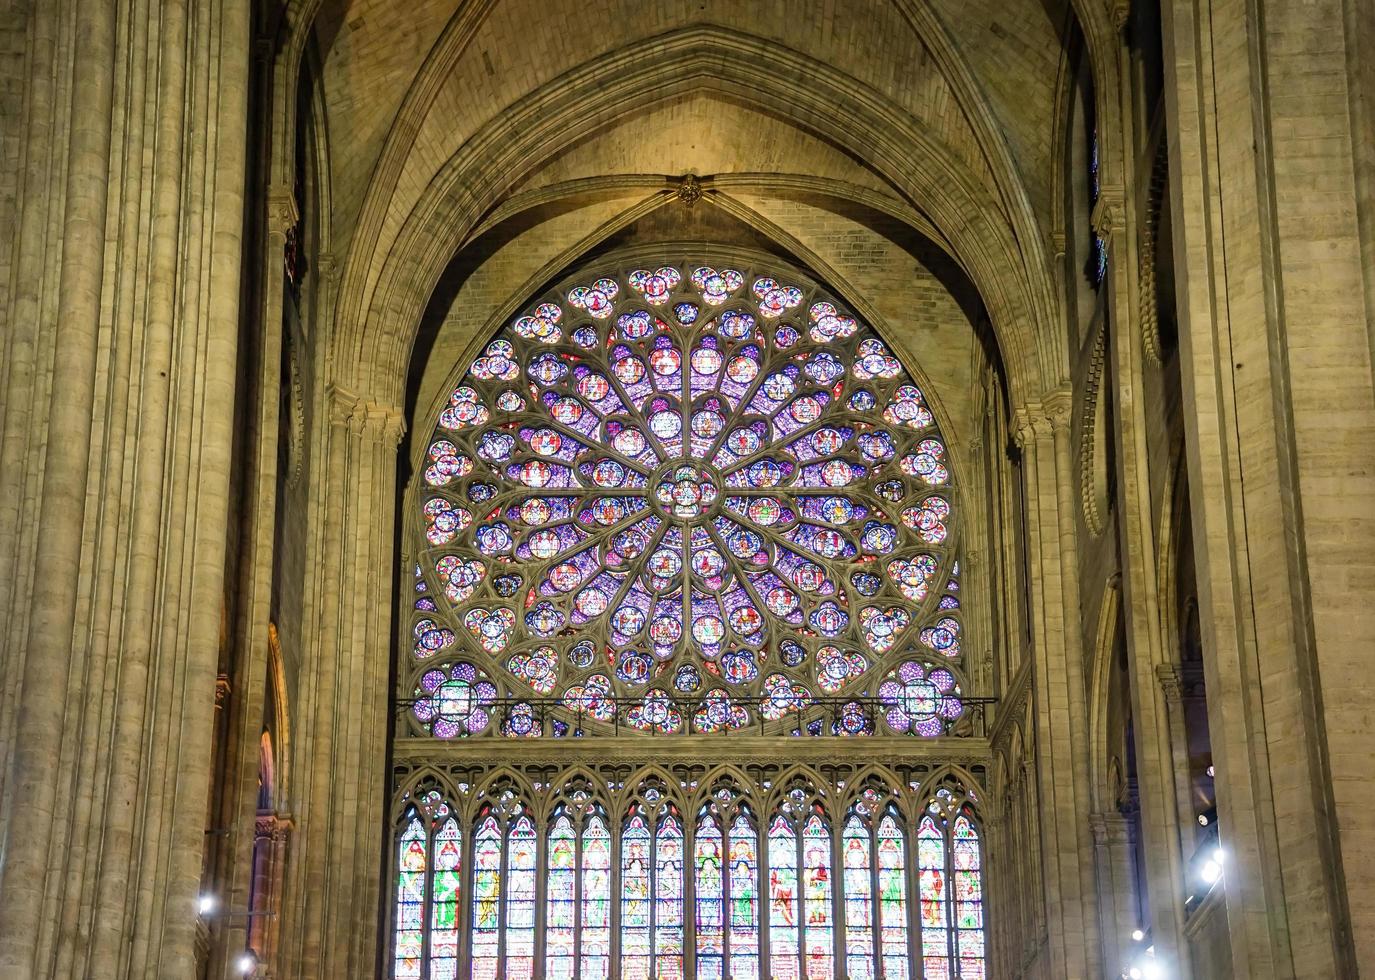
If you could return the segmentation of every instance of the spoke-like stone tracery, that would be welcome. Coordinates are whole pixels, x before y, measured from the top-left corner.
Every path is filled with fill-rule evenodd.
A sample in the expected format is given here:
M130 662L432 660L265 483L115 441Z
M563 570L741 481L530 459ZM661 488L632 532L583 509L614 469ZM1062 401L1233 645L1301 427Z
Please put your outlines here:
M925 638L950 555L952 513L946 452L925 399L885 343L831 300L777 277L712 266L663 267L573 282L520 316L481 350L455 388L427 449L418 503L428 544L417 591L442 593L446 607L423 595L415 633L417 662L455 651L515 680L507 695L558 696L571 716L660 732L733 730L759 721L785 724L819 697L877 697L879 680L900 657L925 656L945 670L950 659ZM812 733L861 734L873 728L858 706L830 731ZM959 686L952 681L941 718L959 717ZM942 725L903 721L891 728L939 735ZM512 734L553 734L533 720Z

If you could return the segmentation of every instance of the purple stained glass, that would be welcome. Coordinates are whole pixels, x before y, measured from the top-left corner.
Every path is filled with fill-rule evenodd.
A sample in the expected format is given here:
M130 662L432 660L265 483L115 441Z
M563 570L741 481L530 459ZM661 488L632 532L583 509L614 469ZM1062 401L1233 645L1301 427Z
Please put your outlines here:
M481 705L482 730L524 738L613 721L646 732L726 731L763 721L783 731L816 719L784 721L820 694L869 690L915 642L949 659L960 656L957 609L933 583L955 542L951 465L930 406L892 347L849 311L792 273L652 261L624 272L579 274L511 317L453 387L423 452L417 500L434 604L415 637L415 659L438 659L456 648L485 672L510 674L514 689L551 700L505 706L495 726ZM856 734L885 714L829 710L822 730ZM428 730L471 734L466 722L441 721ZM666 691L703 698L684 710Z

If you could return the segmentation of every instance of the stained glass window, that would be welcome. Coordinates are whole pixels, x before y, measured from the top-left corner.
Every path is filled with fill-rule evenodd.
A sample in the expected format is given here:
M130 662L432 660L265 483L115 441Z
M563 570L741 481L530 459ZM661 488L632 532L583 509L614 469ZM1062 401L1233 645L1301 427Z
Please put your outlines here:
M872 850L869 830L860 816L853 812L846 822L842 839L843 893L844 897L846 968L850 980L873 980L875 946L873 929L872 872Z
M817 699L873 695L916 642L946 656L959 621L940 615L940 582L952 563L954 483L948 451L926 397L885 340L825 293L791 275L687 262L581 276L542 297L516 316L465 365L425 447L415 487L424 593L409 629L414 726L433 737L544 737L612 730L686 734L790 730ZM856 704L825 729L827 735L868 735L883 712ZM905 732L944 735L946 715L905 722ZM939 665L952 684L958 667Z
M418 815L413 815L407 822L398 842L397 885L395 916L395 962L393 974L397 980L418 980L421 976L423 941L423 914L427 865L426 832Z
M953 863L956 940L955 944L960 967L960 975L963 980L984 980L984 940L980 840L971 816L966 807L955 819L953 829Z
M604 817L595 811L588 817L582 840L582 870L580 955L581 959L580 980L601 980L610 976L611 930L611 857L610 832Z
M547 891L547 909L545 929L546 957L546 976L554 980L571 980L576 973L577 853L577 836L567 813L559 813L547 837L549 861L546 873Z
M457 820L450 816L444 822L435 839L431 905L431 922L429 942L430 980L455 980L458 976L458 914L461 889L461 860L462 836Z
M500 901L502 885L502 834L496 817L489 813L479 824L474 839L474 878L471 946L473 976L479 980L495 980L498 974L500 954Z
M911 784L867 769L854 785L794 775L783 786L751 785L728 773L675 791L657 776L634 783L621 774L602 788L588 778L556 788L538 781L520 789L483 790L461 813L437 792L410 798L397 821L392 977L407 980L550 977L570 980L680 980L688 975L717 980L810 980L843 976L856 980L983 980L986 973L982 840L972 794L948 782L919 795ZM771 799L772 817L761 829L750 800ZM683 821L684 805L690 802L697 817ZM466 867L464 841L472 842Z
M798 873L797 836L790 822L780 814L774 818L768 830L770 971L775 980L797 980L800 974L799 967L800 899L798 893Z

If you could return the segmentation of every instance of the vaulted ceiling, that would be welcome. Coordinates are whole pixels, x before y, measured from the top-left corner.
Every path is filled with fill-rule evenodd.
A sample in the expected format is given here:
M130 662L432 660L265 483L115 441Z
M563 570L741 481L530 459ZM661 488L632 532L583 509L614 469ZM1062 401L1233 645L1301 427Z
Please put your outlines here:
M972 322L986 309L1014 390L1031 397L1058 381L1064 360L1053 266L1063 119L1076 18L1068 0L730 0L598 0L573 4L550 0L324 0L314 18L313 62L327 144L329 247L342 271L336 316L343 358L358 362L356 384L398 400L407 371L418 408L435 392L443 367L410 363L417 337L427 357L452 364L510 290L536 287L589 251L658 234L681 239L660 212L681 174L698 175L714 217L691 218L714 236L754 248L762 246L848 282L906 330L906 311L936 284L959 335L913 329L906 347L926 364L934 357L966 394L940 393L964 410L980 354ZM1074 0L1096 12L1099 0Z

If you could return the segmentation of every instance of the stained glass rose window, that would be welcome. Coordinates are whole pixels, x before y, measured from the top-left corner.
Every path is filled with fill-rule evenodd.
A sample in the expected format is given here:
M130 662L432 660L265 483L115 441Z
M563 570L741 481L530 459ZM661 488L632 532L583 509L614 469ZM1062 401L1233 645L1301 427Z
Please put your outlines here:
M788 273L748 271L720 263L663 264L577 277L521 312L466 365L424 446L415 500L429 604L412 625L417 672L454 653L481 664L487 676L504 678L510 698L545 698L581 720L653 731L725 731L763 722L781 728L818 698L878 697L882 677L918 645L957 657L959 624L941 602L940 583L951 573L955 518L949 455L926 398L886 341L830 297ZM534 717L511 734L533 732Z

